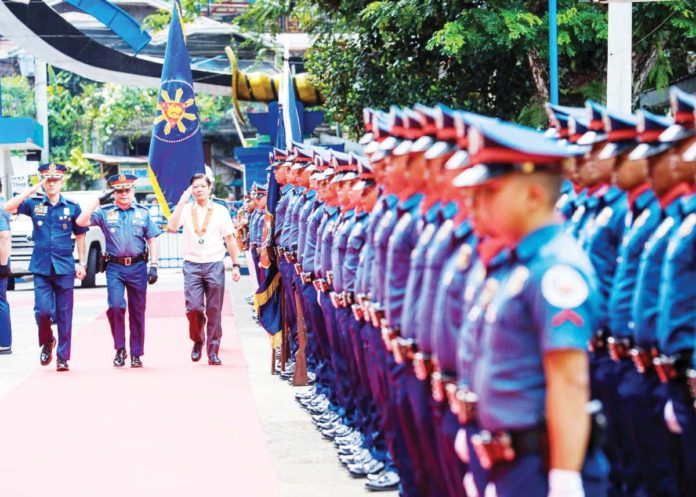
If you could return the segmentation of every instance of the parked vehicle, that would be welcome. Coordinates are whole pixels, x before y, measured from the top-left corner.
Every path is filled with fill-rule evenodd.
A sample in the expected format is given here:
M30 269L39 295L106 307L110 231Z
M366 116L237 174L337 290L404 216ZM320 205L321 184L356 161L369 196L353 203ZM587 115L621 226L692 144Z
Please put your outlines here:
M19 276L30 274L29 265L34 246L32 221L28 216L20 215L14 215L11 220L12 245L11 262L12 275ZM91 288L95 286L95 279L98 271L100 254L105 251L105 240L101 229L91 226L86 235L86 246L87 250L86 269L87 275L80 285L85 288ZM103 192L97 191L76 191L72 192L61 192L64 197L78 203L84 209L87 204ZM14 288L13 278L8 285L9 290ZM78 259L77 248L75 247L74 256L76 263Z

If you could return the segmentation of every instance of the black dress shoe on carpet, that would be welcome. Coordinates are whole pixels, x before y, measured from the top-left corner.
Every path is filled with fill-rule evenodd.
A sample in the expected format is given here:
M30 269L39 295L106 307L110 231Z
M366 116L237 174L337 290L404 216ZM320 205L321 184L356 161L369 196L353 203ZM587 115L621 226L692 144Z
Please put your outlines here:
M69 367L67 361L60 358L57 359L56 367L57 371L61 372L65 371L69 371Z
M114 367L123 367L127 356L125 347L121 349L118 349L115 356L113 360L113 363Z
M393 471L384 471L375 479L373 479L368 476L368 480L365 484L366 488L371 491L389 491L396 490L400 483L399 475Z
M204 342L195 342L191 353L191 360L194 362L198 362L201 358L201 354L203 343Z
M52 360L52 355L53 349L56 343L55 337L50 342L43 345L41 351L40 358L40 362L42 366L48 365Z
M209 357L208 364L218 366L222 364L222 363L217 354L211 354Z
M143 365L141 361L139 356L131 356L131 363L130 367L133 368L142 368Z

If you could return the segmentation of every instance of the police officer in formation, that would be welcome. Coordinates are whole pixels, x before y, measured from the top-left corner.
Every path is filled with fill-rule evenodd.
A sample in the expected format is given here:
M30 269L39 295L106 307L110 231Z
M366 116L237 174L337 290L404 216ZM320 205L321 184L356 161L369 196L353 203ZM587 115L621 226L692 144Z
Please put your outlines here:
M108 186L112 189L100 198L95 200L77 219L77 224L83 227L98 226L104 234L106 245L106 253L105 257L108 299L107 315L114 341L115 356L112 363L116 367L124 367L127 357L125 331L126 325L126 304L128 308L128 318L130 334L129 346L132 368L142 368L141 357L144 353L146 293L148 283L153 284L157 281L158 255L157 237L162 232L152 219L148 208L139 204L134 201L136 176L120 174L108 177ZM107 201L113 196L115 202L99 208L99 204Z
M40 358L41 365L45 366L51 363L56 340L51 329L52 318L56 322L58 331L57 356L56 366L58 371L69 371L72 327L74 278L83 279L86 274L85 266L86 250L84 235L87 229L77 225L76 220L82 212L78 204L63 197L60 193L64 183L65 166L57 163L46 163L39 166L38 171L42 179L38 184L26 190L15 197L6 201L3 209L7 212L28 215L32 220L35 245L29 268L34 276L35 314L39 332ZM75 243L77 247L79 262L76 269L73 255ZM33 197L42 187L46 194L39 198Z
M347 154L302 144L271 154L271 170L282 189L273 223L252 229L261 246L273 246L282 277L284 312L293 354L299 350L298 323L302 319L308 333L307 353L313 389L297 396L325 438L334 440L340 460L354 477L365 477L368 490L398 489L402 496L696 496L696 372L693 355L696 315L694 232L696 213L693 192L696 173L695 96L672 89L670 118L643 111L624 116L589 101L584 109L547 105L551 128L546 133L443 106L390 109L388 113L366 109L362 154Z

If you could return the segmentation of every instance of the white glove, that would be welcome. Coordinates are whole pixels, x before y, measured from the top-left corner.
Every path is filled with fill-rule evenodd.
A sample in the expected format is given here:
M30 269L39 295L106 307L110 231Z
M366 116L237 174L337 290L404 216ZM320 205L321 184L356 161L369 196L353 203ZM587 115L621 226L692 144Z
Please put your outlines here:
M670 432L677 434L682 434L682 428L678 421L675 413L673 403L670 399L666 404L664 408L664 418L666 425Z
M470 457L467 444L467 434L464 428L460 428L458 431L455 439L454 448L459 458L463 463L468 464L470 460Z
M548 476L549 488L548 497L585 497L581 474L579 472L575 471L556 469L551 469Z

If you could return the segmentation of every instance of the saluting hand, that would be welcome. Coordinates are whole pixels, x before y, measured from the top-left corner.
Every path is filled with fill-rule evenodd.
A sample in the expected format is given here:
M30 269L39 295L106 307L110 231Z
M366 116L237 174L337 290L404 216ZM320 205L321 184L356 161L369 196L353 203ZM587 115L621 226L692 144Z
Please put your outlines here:
M103 194L99 197L99 204L97 205L102 205L106 203L112 197L114 193L114 189L109 189Z
M193 187L191 184L182 194L180 198L179 203L184 203L188 201L192 193L192 189Z

